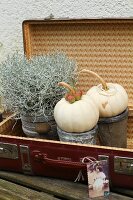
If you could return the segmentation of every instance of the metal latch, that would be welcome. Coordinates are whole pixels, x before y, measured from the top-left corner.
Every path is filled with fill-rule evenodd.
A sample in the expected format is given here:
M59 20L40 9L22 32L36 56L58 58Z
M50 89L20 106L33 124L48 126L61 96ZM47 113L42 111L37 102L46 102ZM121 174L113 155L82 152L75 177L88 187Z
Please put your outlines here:
M98 159L99 161L103 160L107 160L105 161L109 162L109 156L105 155L98 155Z
M114 169L115 173L123 174L128 175L133 175L133 158L126 157L122 157L116 156L114 158Z
M32 169L30 159L29 147L25 145L20 145L20 149L21 159L22 165L22 169L25 174L32 174Z
M0 142L0 158L16 159L18 159L19 155L18 157L18 146L16 144L6 143Z

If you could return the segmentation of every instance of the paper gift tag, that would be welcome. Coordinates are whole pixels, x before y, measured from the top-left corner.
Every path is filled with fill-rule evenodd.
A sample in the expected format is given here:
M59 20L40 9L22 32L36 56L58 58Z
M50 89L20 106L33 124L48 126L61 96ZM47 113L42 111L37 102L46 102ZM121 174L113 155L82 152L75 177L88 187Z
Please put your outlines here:
M108 197L110 193L109 184L108 167L108 162L107 160L104 160L100 161L92 161L87 164L87 168L88 182L89 194L89 198L99 197L103 196L104 197Z

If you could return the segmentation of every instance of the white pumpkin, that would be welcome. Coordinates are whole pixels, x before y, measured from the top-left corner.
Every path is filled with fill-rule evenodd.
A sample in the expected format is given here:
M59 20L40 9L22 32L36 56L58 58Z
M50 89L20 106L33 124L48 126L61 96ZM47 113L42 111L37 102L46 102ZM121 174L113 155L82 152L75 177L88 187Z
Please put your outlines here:
M99 117L99 111L97 107L95 105L92 100L87 97L87 95L82 95L80 99L72 103L68 102L65 98L62 98L56 105L54 109L54 117L56 122L60 129L61 129L67 132L73 132L78 133L88 131L95 127L98 121Z
M121 113L127 108L128 104L128 96L126 91L120 84L114 83L105 83L105 81L94 72L87 70L82 70L82 72L87 72L97 76L100 80L102 83L97 86L93 86L90 90L88 90L87 94L95 103L98 106L99 110L99 116L102 117L112 117L117 115Z

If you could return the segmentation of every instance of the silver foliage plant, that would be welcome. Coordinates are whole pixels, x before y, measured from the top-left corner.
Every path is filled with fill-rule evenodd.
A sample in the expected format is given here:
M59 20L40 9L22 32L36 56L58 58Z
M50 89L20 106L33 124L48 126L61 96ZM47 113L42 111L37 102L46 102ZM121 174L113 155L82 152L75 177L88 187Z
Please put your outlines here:
M4 98L6 109L17 113L21 115L29 115L34 116L43 114L45 116L53 116L53 112L55 104L60 100L65 93L65 89L58 86L58 82L63 81L69 83L75 78L76 65L75 61L67 57L64 53L60 52L56 52L51 54L33 57L29 60L24 56L17 53L13 54L14 55L8 57L1 65L1 78L2 94Z

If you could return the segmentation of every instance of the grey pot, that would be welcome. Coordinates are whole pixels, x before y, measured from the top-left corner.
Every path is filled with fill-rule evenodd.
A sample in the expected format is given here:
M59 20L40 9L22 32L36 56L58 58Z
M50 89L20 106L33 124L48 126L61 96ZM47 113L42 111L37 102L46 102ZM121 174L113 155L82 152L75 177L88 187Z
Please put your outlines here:
M36 116L36 118L31 116L30 116L26 115L28 116L21 116L22 128L23 131L27 137L36 138L42 138L55 140L56 139L57 141L58 137L57 132L57 128L56 123L53 117L47 117L47 118L44 116Z
M57 131L60 141L67 142L79 143L84 144L94 144L95 146L96 142L96 139L98 128L97 124L94 128L88 131L80 133L74 133L66 132L62 130L58 127L57 126Z

